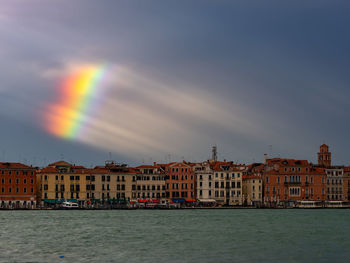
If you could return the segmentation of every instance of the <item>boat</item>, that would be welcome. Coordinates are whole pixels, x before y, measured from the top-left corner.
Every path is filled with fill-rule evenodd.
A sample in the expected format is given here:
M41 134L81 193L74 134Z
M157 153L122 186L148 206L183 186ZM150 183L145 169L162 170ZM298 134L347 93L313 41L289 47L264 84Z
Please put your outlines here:
M73 202L66 202L68 201L64 202L61 204L61 208L66 209L78 209L79 207L79 205L77 203Z

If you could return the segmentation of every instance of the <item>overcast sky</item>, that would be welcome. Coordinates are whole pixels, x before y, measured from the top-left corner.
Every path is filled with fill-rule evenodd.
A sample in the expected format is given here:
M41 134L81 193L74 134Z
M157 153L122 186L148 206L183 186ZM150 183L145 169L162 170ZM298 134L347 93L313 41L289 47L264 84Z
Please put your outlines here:
M350 80L350 6L349 1L255 1L207 0L87 1L3 0L0 7L0 117L1 121L0 158L5 161L19 161L41 166L60 159L87 166L100 164L110 158L133 165L143 163L172 161L177 160L201 161L209 158L212 145L218 145L219 158L245 163L263 160L264 152L273 157L307 159L315 163L319 145L329 143L335 164L350 164L349 116ZM89 122L83 123L84 133L71 140L56 136L46 130L47 120L43 117L51 104L56 103L62 79L70 74L70 70L87 64L108 66L108 71L98 93L98 106L88 111Z

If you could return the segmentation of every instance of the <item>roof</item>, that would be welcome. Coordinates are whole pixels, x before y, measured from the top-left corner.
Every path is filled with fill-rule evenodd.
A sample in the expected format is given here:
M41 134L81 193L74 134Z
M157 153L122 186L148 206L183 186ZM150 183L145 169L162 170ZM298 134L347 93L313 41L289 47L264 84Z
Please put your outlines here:
M35 169L34 167L30 166L20 163L4 162L0 162L0 168L3 169Z
M50 164L47 166L71 166L73 165L65 161L61 160L62 161L58 161Z
M283 166L308 166L309 164L310 163L306 160L287 159L280 158L275 158L271 159L267 159L267 165L281 164L279 165Z
M350 167L345 166L344 168L344 172L350 172Z
M135 167L139 169L146 168L157 168L157 166L151 165L142 165Z

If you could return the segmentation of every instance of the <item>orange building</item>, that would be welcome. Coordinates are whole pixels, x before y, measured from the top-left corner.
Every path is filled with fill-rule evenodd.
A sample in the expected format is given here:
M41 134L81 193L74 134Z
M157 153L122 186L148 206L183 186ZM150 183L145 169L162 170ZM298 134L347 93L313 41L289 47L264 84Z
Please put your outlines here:
M34 167L25 165L20 163L1 162L0 165L0 189L0 207L7 208L31 208L36 205L36 170Z
M194 201L195 195L195 188L196 190L195 181L195 175L193 165L184 161L185 162L175 162L168 164L164 165L164 168L166 176L166 197L176 202L178 201L182 202L187 200L189 202Z
M276 158L272 159L268 159L265 164L264 181L264 203L268 205L280 205L282 204L286 206L297 204L297 201L317 201L322 202L326 200L326 176L325 169L323 168L313 166L312 164L305 160L285 159Z

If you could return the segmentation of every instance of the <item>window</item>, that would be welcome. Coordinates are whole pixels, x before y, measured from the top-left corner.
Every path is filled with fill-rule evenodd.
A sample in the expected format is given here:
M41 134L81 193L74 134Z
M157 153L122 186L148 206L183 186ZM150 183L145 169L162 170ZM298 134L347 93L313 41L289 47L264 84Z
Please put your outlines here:
M267 175L266 179L266 183L269 183L269 177Z
M278 185L280 182L280 177L278 175L277 180Z
M26 192L27 194L27 188L25 186L23 190L25 194Z
M27 184L27 179L24 179L23 182L25 184Z
M74 180L74 176L70 176L70 180Z
M76 176L75 178L76 180L80 180L80 176Z
M200 190L200 196L202 196L202 190Z

